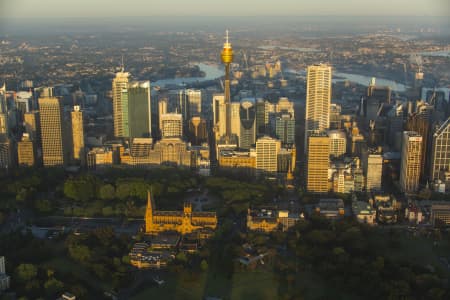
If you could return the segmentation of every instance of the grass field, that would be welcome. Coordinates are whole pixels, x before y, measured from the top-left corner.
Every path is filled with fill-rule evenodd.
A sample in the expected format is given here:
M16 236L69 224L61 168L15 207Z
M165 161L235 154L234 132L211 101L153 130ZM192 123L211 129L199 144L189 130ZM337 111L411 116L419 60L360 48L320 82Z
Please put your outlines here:
M277 294L278 286L271 272L265 271L246 271L244 272L236 272L231 279L209 273L202 274L195 277L178 276L178 277L166 279L166 283L161 286L156 286L152 285L134 296L133 300L155 299L202 299L207 296L233 300L256 299L266 300L273 299L277 299Z

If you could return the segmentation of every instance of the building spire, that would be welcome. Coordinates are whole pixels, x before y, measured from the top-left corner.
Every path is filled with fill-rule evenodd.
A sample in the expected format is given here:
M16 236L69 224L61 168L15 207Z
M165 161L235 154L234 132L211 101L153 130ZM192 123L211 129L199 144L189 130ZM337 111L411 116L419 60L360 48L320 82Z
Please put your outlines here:
M124 58L122 53L121 60L121 72L124 72Z

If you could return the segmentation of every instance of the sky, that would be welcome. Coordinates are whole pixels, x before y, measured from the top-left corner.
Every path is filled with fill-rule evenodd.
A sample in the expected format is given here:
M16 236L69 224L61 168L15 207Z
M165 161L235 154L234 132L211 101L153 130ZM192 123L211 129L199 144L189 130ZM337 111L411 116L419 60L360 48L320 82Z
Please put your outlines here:
M0 0L0 18L23 18L38 17L42 18L57 17L121 17L132 16L278 16L282 15L297 16L321 16L325 15L340 16L450 16L450 0L444 0L225 0L109 0Z

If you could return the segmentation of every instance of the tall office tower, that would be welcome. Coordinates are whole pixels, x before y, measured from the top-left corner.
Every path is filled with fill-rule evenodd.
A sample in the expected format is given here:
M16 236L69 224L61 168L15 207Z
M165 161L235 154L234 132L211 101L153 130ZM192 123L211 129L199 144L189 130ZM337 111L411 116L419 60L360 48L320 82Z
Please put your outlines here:
M27 133L24 133L21 141L18 142L17 146L18 158L18 162L19 166L32 167L35 165L36 161L36 150L35 143L32 141Z
M280 113L289 114L293 117L295 117L294 102L289 101L289 99L285 97L280 97L277 104L276 105L275 109L277 113Z
M308 137L307 160L307 182L306 187L308 192L319 193L324 193L328 192L328 179L329 157L330 144L328 135L324 132L320 133L311 132Z
M262 99L257 99L256 104L256 126L257 136L261 136L266 134L266 128L268 124L268 115L266 112L266 101Z
M73 157L74 161L79 162L84 166L85 160L85 151L84 136L83 117L83 113L80 109L80 106L74 106L71 113L72 137L73 153Z
M431 143L430 142L431 138L430 134L431 130L431 115L428 110L424 110L421 112L414 113L408 117L405 127L407 131L413 131L418 133L422 137L421 158L421 170L420 177L423 182L425 182L429 173L427 170L429 170L430 162L430 156L428 155L431 147Z
M226 32L226 40L223 46L223 49L221 53L221 59L225 66L225 77L224 98L226 113L225 140L226 144L231 143L231 134L232 136L231 127L231 106L230 83L230 65L233 60L233 52L231 44L229 41L228 30Z
M241 103L239 102L231 102L230 107L231 107L230 112L231 110L231 117L230 121L231 125L231 132L232 136L237 135L238 139L241 134L241 122L240 117Z
M255 144L256 136L256 114L255 99L251 98L246 98L241 100L239 113L240 119L239 148L249 150L251 146Z
M7 113L7 105L6 92L7 94L6 88L6 84L4 83L2 87L0 89L0 113Z
M0 134L0 169L9 169L13 167L12 142L6 134Z
M319 65L308 66L307 71L307 82L306 101L305 124L305 153L308 148L308 135L314 131L324 131L329 128L330 118L330 109L332 78L332 70L331 66L321 64Z
M258 175L266 174L270 175L276 174L278 169L278 154L281 148L281 143L279 140L266 136L259 138L256 142L256 169Z
M0 134L3 134L8 135L9 133L8 115L7 113L0 113Z
M32 101L33 97L32 92L20 91L16 93L15 101L15 105L17 110L19 114L19 120L23 122L23 118L24 114L30 111L32 107Z
M201 90L189 89L188 89L184 91L184 92L187 98L187 100L184 104L188 107L182 111L186 111L185 115L183 115L184 120L186 121L195 116L200 116L201 114L202 100L202 95Z
M3 134L8 135L9 132L8 127L9 129L8 118L7 100L6 97L6 86L4 83L3 85L0 89L0 134Z
M380 191L382 187L382 178L383 158L381 154L378 150L374 149L369 149L365 154L363 164L364 173L366 180L366 191Z
M161 116L167 113L168 113L168 98L162 98L158 100L158 112L159 128L161 128Z
M376 87L375 78L372 78L371 82L367 90L367 95L363 99L363 115L365 118L366 125L368 125L370 121L377 119L378 113L382 105L390 103L391 91L389 87L377 86Z
M53 97L45 97L38 100L40 111L41 139L42 145L43 163L45 167L60 166L65 166L67 162L68 149L67 148L67 142L64 130L64 124L63 108L60 99Z
M422 137L417 132L411 131L404 131L403 136L401 158L400 183L403 192L408 193L413 193L417 191L419 187L419 182L421 170Z
M339 158L345 155L347 150L347 138L345 132L341 130L330 130L329 129L328 134L330 141L330 156L334 158Z
M290 145L295 144L295 120L293 116L290 114L286 113L276 118L275 123L275 134L276 136L284 145L288 144Z
M431 154L431 158L430 179L433 181L439 179L441 171L450 171L450 117L434 132L432 140Z
M216 141L216 142L221 138L219 137L225 136L226 132L226 111L225 98L223 94L217 94L213 95L213 122Z
M113 79L112 84L113 107L114 135L116 137L127 137L126 132L124 116L124 110L127 106L124 105L122 98L122 91L128 87L128 79L130 75L128 72L124 72L122 68L122 71L117 73L115 78Z
M190 141L192 145L200 145L208 140L208 134L207 129L206 120L201 118L202 117L192 117L189 123L189 141Z
M32 112L25 113L24 116L24 124L26 133L28 133L31 140L36 141L37 144L40 144L40 122L39 111L30 111Z
M403 106L401 103L397 103L388 113L388 139L389 145L393 147L394 151L400 152L401 146L401 137L403 130Z
M341 129L341 113L342 109L340 105L332 103L330 106L330 129L334 130L338 130Z
M150 85L150 81L145 81L141 82L130 82L127 88L122 90L123 111L122 111L124 130L124 137L129 137L130 139L139 138L146 138L151 137L151 108Z
M183 123L182 114L169 113L161 116L161 123L162 127L161 128L162 138L181 137L182 137L183 133Z

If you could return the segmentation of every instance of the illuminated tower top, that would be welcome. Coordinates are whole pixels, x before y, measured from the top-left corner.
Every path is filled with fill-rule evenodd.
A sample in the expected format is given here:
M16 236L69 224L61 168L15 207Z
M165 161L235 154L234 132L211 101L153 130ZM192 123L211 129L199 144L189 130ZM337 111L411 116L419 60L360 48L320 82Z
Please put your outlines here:
M230 31L226 30L226 40L223 46L223 49L221 55L222 62L225 64L230 64L233 60L233 50L230 42L229 41L229 32Z

